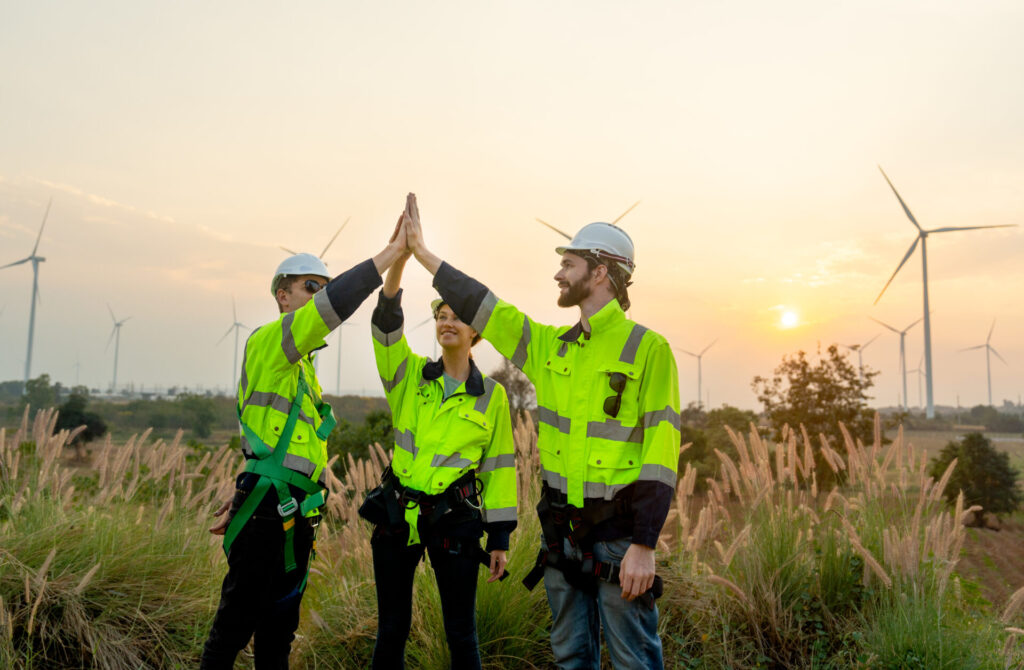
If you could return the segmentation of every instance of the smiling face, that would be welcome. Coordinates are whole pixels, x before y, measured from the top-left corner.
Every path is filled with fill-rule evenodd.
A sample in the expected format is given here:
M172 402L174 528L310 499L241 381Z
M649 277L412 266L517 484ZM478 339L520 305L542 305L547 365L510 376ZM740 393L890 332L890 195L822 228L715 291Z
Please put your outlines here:
M468 350L479 335L474 329L460 320L454 313L449 306L445 304L440 307L436 315L435 323L437 342L445 349L457 349L464 348Z
M591 294L590 282L592 274L585 259L566 250L562 255L559 270L554 277L559 287L560 291L557 304L561 307L570 307L578 305Z

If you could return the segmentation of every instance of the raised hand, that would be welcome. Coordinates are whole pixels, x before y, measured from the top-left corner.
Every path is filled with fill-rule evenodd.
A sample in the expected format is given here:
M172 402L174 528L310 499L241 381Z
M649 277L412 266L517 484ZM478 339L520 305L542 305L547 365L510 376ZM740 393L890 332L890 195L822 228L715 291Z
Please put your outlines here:
M406 209L403 216L407 244L423 267L428 270L431 274L435 274L441 265L441 259L429 251L424 242L417 201L415 194L411 193L407 195Z

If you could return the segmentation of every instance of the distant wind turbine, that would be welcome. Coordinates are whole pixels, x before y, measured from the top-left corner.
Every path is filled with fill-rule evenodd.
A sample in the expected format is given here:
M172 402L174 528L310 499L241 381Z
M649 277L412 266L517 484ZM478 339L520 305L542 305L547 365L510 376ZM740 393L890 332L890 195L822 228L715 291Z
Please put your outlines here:
M858 354L858 368L860 381L863 382L863 368L862 353L864 349L880 336L880 333L863 344L847 345L843 344L842 346Z
M218 346L233 330L235 333L233 372L231 384L229 384L229 396L231 387L237 388L240 378L240 373L238 365L239 333L240 329L248 329L248 327L238 321L234 295L232 299L233 323L217 343Z
M412 332L416 330L430 322L435 321L435 317L431 316L415 325L409 332ZM437 358L437 343L436 332L433 338L433 355L435 361Z
M907 216L918 231L917 236L902 260L876 299L876 305L893 279L913 253L920 242L921 248L923 283L923 307L926 385L927 389L927 407L926 414L927 418L934 418L933 385L933 372L931 346L931 331L927 271L926 241L929 234L991 228L1013 227L1014 224L987 226L947 227L929 230L925 230L920 226L883 170L879 165L880 170L902 207Z
M687 354L697 359L698 370L697 381L697 399L698 407L703 406L702 397L702 357L717 341L717 337L713 342L708 345L698 354L696 354L678 347L672 347L681 352Z
M325 246L322 252L317 256L322 260L330 247L344 228L350 221L351 217L348 217L339 228ZM278 247L288 253L294 255L299 252L297 252L282 246Z
M918 410L922 409L922 380L926 377L925 372L921 367L924 361L924 355L922 357L917 368L907 371L911 374L916 374L918 377L918 385L919 389L918 400Z
M119 353L119 342L120 330L123 324L132 317L127 317L119 321L115 317L111 307L107 305L114 325L110 337L107 344L106 350L108 350L112 339L115 343L115 348L113 374L113 378L111 392L116 394L116 388Z
M1006 361L1001 356L990 344L991 337L994 330L995 320L994 318L987 338L985 344L970 347L960 350L960 352L981 349L986 349L986 368L987 376L988 404L991 408L993 405L992 397L991 378L990 354L995 354L999 360L1008 365Z
M907 400L907 374L905 352L905 337L907 332L914 326L922 321L923 317L915 321L901 331L892 326L872 317L868 317L872 320L900 336L899 368L902 381L903 400L902 405L903 409L907 408L909 404Z
M33 348L36 305L40 301L38 287L39 263L44 262L46 258L36 255L52 201L52 197L48 202L35 244L29 257L1 266L0 270L26 263L31 261L33 270L33 282L28 335L27 352L25 361L24 380L25 385L30 377L32 353Z
M571 240L573 236L569 234L549 223L537 217L535 220L545 226L567 239ZM638 200L634 203L615 219L611 223L616 226L620 221L637 206L642 202Z

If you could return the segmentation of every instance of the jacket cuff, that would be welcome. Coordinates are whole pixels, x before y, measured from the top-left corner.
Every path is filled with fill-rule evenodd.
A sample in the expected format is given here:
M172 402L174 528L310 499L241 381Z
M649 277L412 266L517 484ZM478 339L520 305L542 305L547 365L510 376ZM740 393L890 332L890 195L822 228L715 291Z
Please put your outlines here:
M674 492L673 488L661 482L651 481L637 481L634 485L634 490L632 506L634 516L632 534L632 542L636 544L642 544L650 548L656 548L659 535L665 522Z
M329 281L325 289L330 304L337 322L329 325L333 328L350 317L370 294L383 282L372 259L368 259ZM321 304L317 303L319 309Z
M477 328L474 324L481 305L490 292L485 285L442 261L440 266L434 277L433 285L447 304L463 322L474 326L481 333L483 328Z
M399 341L402 336L404 316L401 304L402 288L393 298L387 298L382 289L378 294L378 303L371 316L371 329L373 337L384 346L389 346Z
M508 551L509 547L510 535L517 525L517 521L508 521L483 524L487 534L487 541L484 549L488 552L496 550Z

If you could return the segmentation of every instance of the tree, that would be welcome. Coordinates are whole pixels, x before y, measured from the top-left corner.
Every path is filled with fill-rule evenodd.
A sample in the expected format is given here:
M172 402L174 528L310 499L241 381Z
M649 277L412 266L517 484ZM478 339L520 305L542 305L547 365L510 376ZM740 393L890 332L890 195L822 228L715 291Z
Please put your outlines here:
M68 398L59 408L59 414L55 427L55 431L66 430L72 430L84 425L85 429L78 434L71 444L76 450L78 458L85 457L84 444L104 435L107 431L107 425L98 414L86 411L89 398L87 387L77 386L72 389Z
M193 435L197 437L203 438L211 436L213 426L217 417L214 402L210 398L192 394L180 394L177 399L189 422Z
M393 434L392 419L389 411L375 410L369 413L362 424L355 424L342 418L328 437L327 449L329 456L340 455L338 467L342 472L346 468L345 457L349 454L356 459L369 457L369 446L374 443L378 443L387 450L394 442Z
M756 424L757 417L754 412L725 405L706 413L695 403L690 403L681 413L681 433L682 443L692 442L692 446L680 455L679 470L681 473L688 462L697 472L696 489L702 491L706 489L706 479L717 476L721 462L715 451L720 451L734 458L738 457L736 448L728 434L726 427L730 428L737 433L746 434L752 422Z
M964 435L961 440L949 442L930 464L929 474L937 480L942 477L951 462L957 458L957 463L944 492L946 499L953 502L962 490L967 505L980 505L983 509L977 519L980 526L986 513L1007 513L1015 511L1020 505L1022 497L1017 484L1018 471L1010 466L1008 454L995 449L989 439L977 432Z
M50 378L48 374L43 374L36 378L28 380L25 386L25 392L21 402L21 407L30 406L34 411L56 406L58 399L58 387L51 386L50 382Z
M797 431L802 423L811 437L819 485L828 485L834 482L833 472L820 453L819 434L824 434L836 450L842 443L842 434L839 427L841 421L855 438L866 439L873 431L873 413L867 408L868 390L878 372L865 368L862 376L839 350L836 344L828 347L826 356L822 356L819 348L817 363L812 363L803 350L792 356L785 356L770 378L755 376L752 386L772 427L774 440L781 440L783 426L788 425Z
M508 359L503 359L500 367L488 375L505 388L509 403L511 415L518 417L521 410L529 411L537 407L535 388L524 373L513 365Z

